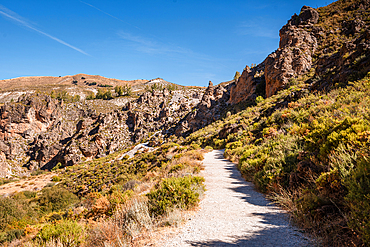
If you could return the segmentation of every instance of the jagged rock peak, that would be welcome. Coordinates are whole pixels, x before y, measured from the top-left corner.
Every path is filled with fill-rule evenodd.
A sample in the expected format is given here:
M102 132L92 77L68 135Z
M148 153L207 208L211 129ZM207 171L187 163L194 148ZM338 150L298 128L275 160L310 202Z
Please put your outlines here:
M230 98L229 103L234 104L247 100L253 100L257 97L256 93L258 84L263 84L265 80L264 74L264 70L265 66L263 62L257 66L252 68L248 66L244 69L241 75L235 84L231 87L230 92Z
M317 23L319 18L319 13L314 9L307 6L303 6L299 15L293 15L286 25L282 27L279 33L280 37L279 48L265 59L264 62L252 68L247 65L241 76L231 89L230 96L230 103L235 104L245 100L253 100L259 95L270 97L286 85L291 78L304 74L311 69L312 63L312 57L317 48L317 39L314 31L311 32L306 30L307 25L311 26ZM262 86L266 89L261 90Z
M293 15L291 19L288 23L290 23L297 26L300 25L311 24L315 24L318 22L319 18L319 13L314 9L308 6L303 6L299 15L295 14Z

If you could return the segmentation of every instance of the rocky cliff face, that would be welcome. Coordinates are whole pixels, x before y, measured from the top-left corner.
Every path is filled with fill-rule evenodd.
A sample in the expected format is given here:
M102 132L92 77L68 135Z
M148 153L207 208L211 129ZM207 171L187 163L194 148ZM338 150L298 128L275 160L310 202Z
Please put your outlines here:
M110 101L95 100L66 103L43 94L28 94L20 97L16 103L7 103L0 108L0 177L21 174L34 169L50 169L59 163L63 166L72 165L84 160L101 157L130 146L135 143L149 139L152 145L157 145L170 135L185 136L221 118L229 105L249 100L254 101L257 96L270 97L280 89L287 88L295 81L299 81L299 90L290 94L280 103L267 110L267 115L277 108L286 107L291 99L296 99L312 91L329 89L363 77L370 69L370 0L350 0L336 2L329 6L317 10L304 6L299 15L294 15L280 31L280 41L279 48L271 54L260 64L251 68L247 66L238 80L226 86L214 86L211 82L206 90L184 88L170 92L165 87L150 87L151 83L166 83L159 78L145 84L152 92L143 93L139 98L131 101L126 99L122 101L123 108L116 106L110 110ZM227 126L224 132L239 131L232 126ZM121 97L114 100L124 99Z
M230 99L229 103L236 104L242 101L249 100L254 100L259 95L265 95L265 89L266 85L265 80L265 65L266 64L262 63L257 66L252 68L248 66L246 67L237 81L231 86L230 91Z
M280 39L279 48L268 56L262 63L253 68L246 67L241 76L231 87L230 98L229 102L233 104L248 100L254 100L256 96L270 97L279 90L289 87L297 80L301 80L311 91L327 89L336 85L343 85L349 81L361 78L370 70L369 38L370 34L369 29L370 23L369 18L370 0L352 0L350 1L339 1L323 8L315 9L305 6L301 10L299 15L293 15L286 25L280 31ZM307 78L301 78L304 74Z
M299 16L293 15L286 25L280 30L280 41L278 50L269 55L264 62L265 66L266 96L269 97L276 93L280 89L281 89L288 83L291 78L296 77L305 73L311 69L312 63L312 58L318 45L316 36L321 32L320 28L314 28L313 24L317 24L319 17L318 11L304 5Z
M318 90L326 89L330 88L334 85L345 85L347 82L362 78L370 69L370 32L367 28L364 32L357 32L355 37L347 41L339 48L337 52L333 53L327 51L318 58L316 63L315 78L316 79L312 84L312 88Z
M31 97L28 95L20 98L19 103L7 104L3 105L0 109L0 167L2 168L0 171L0 176L4 177L10 170L14 170L17 173L22 173L22 170L19 166L19 164L24 164L28 161L27 154L27 148L32 140L41 133L48 131L57 122L60 117L62 103L52 99L48 96L44 95L38 95L38 97Z
M215 121L221 118L221 116L224 110L229 103L228 102L230 98L230 86L225 87L221 85L213 86L213 82L209 82L209 85L204 93L202 98L199 104L178 123L174 128L174 133L179 136L185 136Z
M98 158L128 147L133 144L149 138L156 132L155 139L157 145L166 133L182 119L202 100L203 89L190 89L170 92L166 88L162 91L145 92L138 99L128 103L121 109L112 110L105 113L98 113L90 100L67 104L43 94L28 94L23 96L15 103L7 103L0 108L0 177L25 174L28 170L45 169L51 169L59 163L63 166L70 166L87 159ZM99 100L100 104L104 104L109 108L109 101Z
M298 76L310 70L312 63L312 58L317 46L317 40L316 35L320 32L320 28L310 32L306 30L318 22L319 16L318 12L310 7L304 6L301 11L300 15L293 15L286 25L280 31L280 39L279 48L267 57L264 62L253 68L246 67L241 76L231 88L230 97L230 103L238 103L247 100L254 100L258 94L269 97L285 86L291 78ZM266 90L256 90L262 87Z
M1 119L0 126L0 140L6 140L15 136L21 136L26 138L30 138L39 133L48 130L56 120L60 117L61 103L54 99L52 99L48 96L44 95L40 95L39 97L30 97L24 96L19 100L20 104L5 104L0 109L0 115Z

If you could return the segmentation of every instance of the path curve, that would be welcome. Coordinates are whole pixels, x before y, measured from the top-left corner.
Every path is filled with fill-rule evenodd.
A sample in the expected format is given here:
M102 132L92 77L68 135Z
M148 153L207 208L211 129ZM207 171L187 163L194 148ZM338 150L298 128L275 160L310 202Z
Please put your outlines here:
M201 175L205 177L206 191L204 199L200 202L200 209L197 213L190 217L189 221L181 228L179 234L166 242L161 246L224 246L228 247L235 246L260 246L267 247L271 246L275 247L282 246L313 246L305 236L289 223L287 215L283 211L266 200L263 195L255 190L253 184L245 181L237 169L235 164L224 159L223 154L223 150L215 150L206 154L203 162L205 169Z

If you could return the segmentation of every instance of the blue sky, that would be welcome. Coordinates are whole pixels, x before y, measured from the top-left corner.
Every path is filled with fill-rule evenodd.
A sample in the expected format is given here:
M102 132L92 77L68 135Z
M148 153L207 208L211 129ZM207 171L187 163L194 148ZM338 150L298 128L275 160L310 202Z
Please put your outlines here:
M0 80L23 76L61 76L82 73L98 75L125 80L163 78L168 81L184 85L193 85L206 86L211 79L215 84L232 79L236 71L242 71L246 65L262 62L264 58L278 47L279 40L278 31L294 13L298 13L303 5L314 7L324 6L334 1L322 0L272 1L264 0L257 1L237 0L129 0L118 1L106 0L62 0L1 0L0 5Z

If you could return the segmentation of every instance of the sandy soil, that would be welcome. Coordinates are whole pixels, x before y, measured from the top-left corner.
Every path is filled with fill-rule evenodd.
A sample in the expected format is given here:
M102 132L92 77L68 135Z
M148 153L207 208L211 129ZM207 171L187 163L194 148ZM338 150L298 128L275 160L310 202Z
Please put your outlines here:
M43 174L36 176L31 177L17 181L5 184L1 186L0 187L0 196L5 196L10 195L16 192L27 191L36 191L40 190L46 186L46 185L52 181L52 177L56 175L58 175L54 173L46 173L48 174Z

